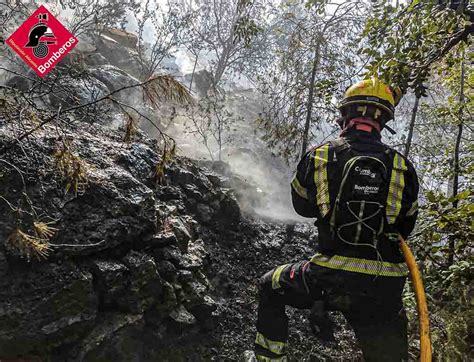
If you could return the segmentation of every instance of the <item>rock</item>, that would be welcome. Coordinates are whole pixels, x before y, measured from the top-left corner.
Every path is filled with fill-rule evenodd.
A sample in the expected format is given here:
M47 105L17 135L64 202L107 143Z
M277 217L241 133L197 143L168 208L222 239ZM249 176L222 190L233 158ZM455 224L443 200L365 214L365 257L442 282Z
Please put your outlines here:
M191 313L196 317L198 321L206 321L212 318L217 309L217 305L215 301L209 296L205 295L201 301L189 307L188 308Z
M90 333L82 342L78 349L76 360L81 361L134 361L138 362L143 361L142 355L144 346L143 341L144 320L142 315L124 314L115 313L117 314L105 314Z
M100 250L112 248L123 243L131 243L136 240L141 240L143 235L155 233L156 224L155 201L152 190L133 178L129 173L118 167L111 167L100 170L90 169L88 187L86 192L80 199L74 198L61 208L61 218L55 226L61 231L56 235L55 242L79 246L75 248L68 248L63 251L69 254L89 254ZM63 249L58 249L57 253L62 255ZM91 244L96 244L96 246L87 247Z
M178 247L174 246L169 246L161 249L153 250L153 254L156 260L167 260L171 262L178 269L183 270L181 269L187 270L196 271L203 267L204 263L204 259L207 255L202 242L195 241L189 245L188 254L183 254Z
M129 171L131 175L132 175L140 181L146 184L152 180L155 167L159 160L156 152L147 145L138 143L133 143L129 148L118 153L116 157L116 163L122 166Z
M180 165L175 165L168 170L168 175L172 183L181 185L185 190L187 185L191 189L195 189L201 193L206 193L210 191L213 187L209 180L201 171L194 162L184 162Z
M257 362L257 360L254 351L248 350L244 351L244 352L239 360L239 362Z
M214 171L214 172L223 176L228 177L233 176L230 165L227 163L223 161L200 160L196 162L202 167L205 167L209 169Z
M185 302L190 306L201 303L203 300L207 290L206 286L192 279L192 274L188 271L190 274L190 278L184 282L181 276L179 279L183 287L185 298Z
M154 235L149 238L135 242L134 245L136 249L144 249L149 250L157 248L161 248L167 246L173 245L178 246L178 241L175 234L172 232L163 232Z
M143 69L137 61L138 57L138 53L134 50L123 46L109 36L103 35L98 41L97 47L99 52L107 59L110 64L128 73L133 76L138 78L143 73Z
M200 203L198 204L197 205L197 209L196 211L198 219L202 222L207 223L211 222L212 218L213 220L213 215L211 209L208 205Z
M96 100L104 96L109 93L109 90L105 84L101 81L92 77L84 79L74 79L67 75L61 78L61 85L64 92L56 91L49 96L49 102L54 107L68 107L91 102Z
M175 326L181 329L184 328L188 327L196 323L196 318L190 313L189 313L183 305L180 305L179 307L174 310L170 313L170 318L175 322Z
M220 204L220 208L216 215L218 220L225 225L230 226L236 226L240 221L242 216L240 206L235 198L231 192L226 192L224 197Z
M125 86L130 86L141 83L138 79L125 72L121 69L113 65L103 65L99 67L91 67L89 70L92 76L101 82L107 87L110 92L117 90ZM141 98L142 94L139 88L135 87L130 89L119 92L116 96L120 99L125 102L130 102L130 100L137 99Z
M204 261L208 259L209 255L209 254L206 249L204 243L202 239L198 239L191 243L190 243L187 256L188 256L191 265L198 265L202 266L204 265ZM187 268L190 269L195 269L193 268Z
M159 261L166 260L171 262L176 266L178 267L182 262L183 256L180 250L177 246L178 245L171 245L158 249L154 249L150 251L155 259L155 260Z
M19 146L9 147L0 164L0 211L0 241L5 240L18 224L31 236L35 235L32 216L48 222L57 229L50 241L52 248L49 259L25 263L9 250L0 246L0 356L17 360L31 354L47 361L90 361L233 360L250 338L255 317L255 282L260 274L285 260L294 260L311 252L304 240L305 231L295 228L288 230L281 224L266 222L248 214L241 215L239 205L252 202L260 192L248 180L233 175L229 165L223 162L197 162L177 155L165 170L166 185L156 184L152 173L161 156L157 142L138 130L132 142L125 144L123 129L116 130L118 122L124 122L110 108L110 103L100 103L89 109L63 114L60 124L55 120L37 130ZM75 95L66 102L81 102L122 87L136 84L142 73L134 51L120 44L127 41L121 34L118 40L109 34L102 38L102 45L75 53L85 61L76 68L84 73L63 74L64 85ZM71 142L70 149L84 164L87 182L76 192L64 192L69 176L59 171L54 156L64 139ZM0 150L14 141L23 132L3 112L0 116ZM150 108L143 103L140 90L119 93L116 97L146 113ZM297 338L298 344L305 343L302 354L312 349L314 340ZM58 111L46 102L36 106L54 115ZM26 130L37 124L24 116ZM26 82L18 87L29 91L31 85ZM24 109L26 117L37 109ZM298 319L295 325L301 331L303 326ZM154 120L165 112L153 113ZM59 124L62 138L55 131ZM257 155L248 153L250 162ZM94 118L83 118L87 114L93 114Z
M160 275L161 276L167 281L173 283L175 283L177 279L177 269L170 261L164 260L158 262L157 267L158 270Z
M180 249L183 253L187 252L188 248L188 244L192 239L191 231L189 226L179 217L175 218L169 219L169 223L173 232L176 236L177 241Z
M194 199L198 201L205 201L205 196L201 193L196 185L192 184L187 184L183 186L183 189L188 198L190 198Z
M103 34L113 39L122 45L129 48L136 49L137 43L138 43L138 39L137 35L123 30L112 28L105 29L105 30Z
M205 97L212 86L212 74L206 70L201 70L194 73L192 77L193 81L193 90L196 91L199 97ZM191 74L185 74L185 80L189 83L191 80Z
M31 353L48 355L52 349L61 345L76 342L93 327L97 313L98 300L94 293L91 274L68 263L60 265L56 264L47 264L37 265L33 268L19 265L14 268L10 268L8 278L0 277L0 288L2 295L0 302L0 356L4 357L20 355Z
M178 184L182 186L194 184L196 179L196 175L191 172L182 168L178 167L173 167L175 168L170 168L169 172L169 176L172 183Z
M156 264L153 258L150 256L140 252L132 251L124 257L123 261L130 271L130 277L126 295L127 304L131 312L136 313L142 313L158 301L162 294L162 289L163 283L157 270Z
M221 187L229 187L229 178L218 174L213 172L205 172L204 174L214 186Z
M78 42L76 46L73 50L73 52L83 53L90 53L96 51L97 51L97 47L89 42L90 41L85 41L84 37L81 37L81 41Z
M160 301L156 306L156 310L164 315L166 315L173 310L177 308L178 303L176 294L172 284L165 281L163 283L163 292Z
M104 65L109 64L109 62L102 54L98 53L93 53L85 56L84 60L87 65L93 67L101 66Z
M1 251L0 249L0 279L1 279L5 278L6 274L6 273L8 270L8 262L5 254L2 249Z
M160 187L156 192L156 196L159 200L163 201L178 200L182 198L183 194L180 188L176 186L168 185L170 186L160 186Z
M127 307L127 302L124 297L127 295L128 291L126 282L128 279L129 269L123 264L112 261L98 260L93 261L91 271L94 276L94 278L96 289L99 295L101 305L105 308L116 308L120 310L125 310Z
M25 92L29 90L33 83L30 79L17 75L12 76L14 77L8 78L10 79L6 82L6 86L14 88Z

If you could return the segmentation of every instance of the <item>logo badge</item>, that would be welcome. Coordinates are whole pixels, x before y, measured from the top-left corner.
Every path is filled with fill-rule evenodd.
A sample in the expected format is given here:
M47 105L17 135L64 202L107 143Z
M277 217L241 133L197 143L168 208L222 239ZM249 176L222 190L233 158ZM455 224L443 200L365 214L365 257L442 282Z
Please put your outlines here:
M40 6L7 40L7 44L41 77L46 76L56 65L65 56L77 45L78 41L44 6Z

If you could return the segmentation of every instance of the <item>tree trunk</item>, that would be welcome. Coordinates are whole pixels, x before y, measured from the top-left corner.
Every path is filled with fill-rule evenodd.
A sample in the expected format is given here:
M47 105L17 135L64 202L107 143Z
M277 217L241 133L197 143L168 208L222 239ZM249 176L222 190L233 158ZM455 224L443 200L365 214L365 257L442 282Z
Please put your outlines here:
M454 171L452 183L452 196L456 197L458 193L459 181L459 161L460 145L462 137L463 127L463 113L464 91L465 72L464 71L464 54L463 54L461 63L460 90L459 100L460 104L458 125L458 129L455 146L454 153ZM449 241L448 260L448 266L450 266L454 263L455 251L455 237L451 236ZM457 208L458 204L458 200L454 200L452 204L453 208Z
M309 131L311 123L312 113L312 109L314 97L314 85L317 71L319 67L320 59L320 49L322 38L322 36L320 36L317 41L316 46L313 63L311 76L309 88L309 93L308 97L306 119L305 126L303 135L301 153L302 158L306 152L308 145L308 141Z
M410 122L409 129L407 139L405 146L404 155L407 158L411 147L412 140L414 127L416 119L419 103L420 98L417 95L413 108Z
M191 78L191 79L189 87L189 93L193 92L192 91L192 86L194 78L195 72L196 67L197 65L199 54L200 53L198 53L195 58L195 60L192 73Z
M225 46L221 54L215 71L212 77L214 92L217 88L217 86L221 80L222 77L225 70L225 65L227 57L227 49Z

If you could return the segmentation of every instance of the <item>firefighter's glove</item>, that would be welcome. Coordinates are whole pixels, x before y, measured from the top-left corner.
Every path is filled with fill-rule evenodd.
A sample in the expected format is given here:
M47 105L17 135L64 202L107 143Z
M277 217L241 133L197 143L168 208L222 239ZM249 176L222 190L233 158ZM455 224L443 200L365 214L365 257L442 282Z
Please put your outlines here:
M334 341L334 323L331 319L325 307L324 301L316 301L313 305L310 314L309 320L311 329L314 335L319 339L326 341Z

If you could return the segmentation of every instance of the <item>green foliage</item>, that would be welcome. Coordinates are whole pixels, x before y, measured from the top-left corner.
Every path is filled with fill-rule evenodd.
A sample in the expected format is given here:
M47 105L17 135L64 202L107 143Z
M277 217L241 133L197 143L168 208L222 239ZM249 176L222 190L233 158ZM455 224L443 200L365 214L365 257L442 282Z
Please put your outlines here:
M470 245L474 239L474 205L471 203L474 198L474 192L471 190L466 190L453 197L448 197L431 191L426 194L427 199L421 210L418 226L419 231L415 240L421 254L429 255L432 261L442 265L447 257L447 245L442 241L447 241L449 237L454 237L457 242L457 257L463 258L464 254L469 252ZM458 202L457 207L453 207L453 203L456 199Z
M436 355L440 356L441 360L467 360L469 355L469 347L468 343L469 329L474 324L474 316L472 309L474 301L473 296L474 258L472 254L472 242L474 238L474 193L471 189L460 193L455 197L447 197L439 193L433 192L427 193L426 203L421 207L417 230L410 243L423 267L423 274L425 282L425 287L428 297L431 319L433 343ZM448 242L451 237L456 239L456 257L453 264L449 266L447 262L449 253ZM456 209L452 204L456 199L458 203ZM413 313L413 309L407 309Z
M251 46L252 39L263 29L258 26L254 19L247 15L238 19L235 24L234 29L234 39L233 44L243 43L247 47Z
M376 2L373 6L373 15L366 24L362 37L368 40L368 44L360 50L370 58L368 69L368 75L377 75L389 82L400 86L404 89L413 88L417 96L427 94L424 85L430 74L432 65L441 59L453 49L460 42L468 40L469 33L474 30L466 15L461 11L457 11L438 5L438 1L430 0L426 1L412 1L408 6L395 8L390 1L384 1Z
M300 154L303 138L307 137L310 144L319 142L335 129L335 124L327 126L339 116L334 100L350 85L352 78L357 76L362 67L357 67L359 56L354 45L358 32L362 30L366 9L361 2L344 2L328 6L326 1L313 1L304 6L295 2L283 3L275 12L275 20L273 24L271 38L275 48L275 57L271 65L257 77L259 91L264 95L264 110L257 121L264 134L263 138L271 148L288 161L294 161ZM313 97L309 99L312 91ZM307 129L307 118L309 125Z

